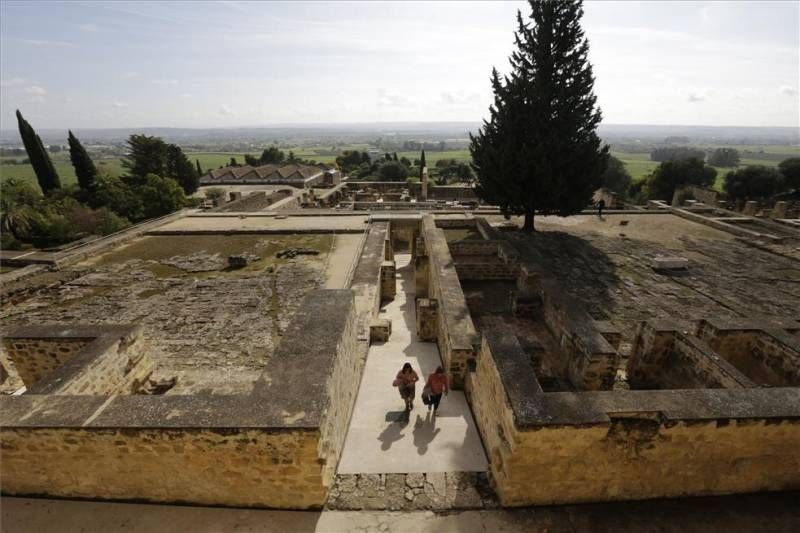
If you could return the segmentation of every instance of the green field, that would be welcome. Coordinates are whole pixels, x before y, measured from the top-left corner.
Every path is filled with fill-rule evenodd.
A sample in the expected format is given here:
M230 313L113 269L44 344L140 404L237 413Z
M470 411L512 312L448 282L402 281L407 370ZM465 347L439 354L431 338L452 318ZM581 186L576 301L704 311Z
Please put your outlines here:
M748 157L742 157L740 166L755 165L777 166L781 160L791 157L800 157L800 148L787 146L753 145L733 146ZM642 179L658 166L658 162L651 161L649 152L625 152L611 151L612 155L620 159L635 181ZM194 163L198 159L203 172L225 166L233 156L239 164L244 164L244 154L240 152L186 152L187 157ZM290 149L300 158L331 164L335 161L334 147L328 146L314 146L283 149L287 155ZM0 163L0 181L12 177L21 178L35 184L35 176L30 165L13 165L5 163L8 158L1 158ZM75 183L76 178L67 152L50 155L63 184ZM436 162L442 159L454 159L461 162L470 162L469 150L464 150L434 151L426 151L426 161L429 166L435 166ZM120 158L94 159L98 168L105 169L112 175L122 175L123 169ZM335 146L336 151L351 150L367 150L369 146L361 144ZM717 168L718 176L714 187L720 189L725 175L732 168ZM416 151L398 151L398 157L406 157L412 161L419 158L420 153ZM702 145L697 147L707 150L719 147ZM250 154L258 157L259 153L254 152Z

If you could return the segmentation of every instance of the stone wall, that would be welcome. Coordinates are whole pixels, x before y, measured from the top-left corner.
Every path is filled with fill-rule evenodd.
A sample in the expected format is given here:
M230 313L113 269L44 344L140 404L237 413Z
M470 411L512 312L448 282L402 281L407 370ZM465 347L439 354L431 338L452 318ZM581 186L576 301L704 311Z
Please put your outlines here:
M65 395L76 394L93 395L134 394L147 381L154 369L149 346L140 328L129 326L50 326L19 326L5 331L3 341L15 367L30 394L54 394Z
M217 212L227 212L260 211L282 199L292 196L292 190L279 190L267 194L267 191L257 191L234 201L226 203L219 207L210 211Z
M778 324L767 321L755 321L706 319L699 322L696 333L697 337L707 343L715 352L723 357L740 371L760 386L800 386L800 340L789 332L796 331L797 324Z
M424 215L422 221L422 236L424 243L424 252L429 263L427 267L428 283L427 294L428 298L437 300L438 311L436 325L437 342L444 366L454 387L462 389L465 375L475 362L475 351L479 344L480 339L469 314L468 308L443 230L437 228L432 215ZM415 271L418 270L415 262Z
M107 416L90 423L89 397L72 397L72 407L81 411L86 418L70 425L54 419L39 427L14 422L15 427L4 427L0 433L3 466L2 493L8 495L41 495L64 497L140 500L155 502L188 502L196 504L296 508L319 507L324 502L325 494L317 452L319 433L315 431L275 431L260 428L210 427L159 427L159 422L146 427L136 427L122 419ZM175 408L196 409L202 406L191 401L193 397L185 397L188 401ZM105 399L98 397L98 404L90 404L98 410Z
M514 365L504 368L495 361L510 349L495 347L485 338L475 373L469 375L467 385L470 402L490 460L492 484L504 506L537 505L719 494L800 488L800 455L795 447L800 438L800 398L793 389L696 390L559 393L536 393L530 389L520 396L523 401L511 402L508 387L531 388L530 374Z
M389 222L372 222L369 226L360 259L355 269L350 287L355 295L358 312L358 325L359 337L363 339L369 339L369 321L378 314L382 297L381 292L381 266L386 257L386 246L389 241Z
M745 388L757 386L727 361L720 357L707 345L695 337L684 333L671 323L644 322L639 325L633 344L632 353L627 365L628 377L632 388L641 389Z
M566 355L565 368L561 369L575 387L580 390L607 390L613 382L616 372L618 357L617 351L605 338L596 324L579 304L559 289L556 282L542 279L538 281L541 292L543 318L548 328L564 350Z
M108 396L37 394L0 397L0 439L3 469L2 493L109 499L138 499L156 502L184 502L197 504L289 508L318 508L323 505L338 462L365 359L367 345L356 340L356 315L351 290L318 290L306 296L251 395Z
M81 339L25 338L11 332L5 332L2 341L6 353L9 357L16 371L28 389L47 376L76 353L94 339L88 338Z

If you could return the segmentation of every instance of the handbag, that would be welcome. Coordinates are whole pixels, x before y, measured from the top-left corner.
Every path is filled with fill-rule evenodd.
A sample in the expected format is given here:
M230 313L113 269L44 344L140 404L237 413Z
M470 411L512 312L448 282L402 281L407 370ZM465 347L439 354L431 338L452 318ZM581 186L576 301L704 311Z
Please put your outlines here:
M430 400L431 389L429 385L427 384L426 384L422 391L421 396L422 401L424 405L428 405L431 403Z
M402 380L395 378L391 385L394 387L398 387L402 385Z

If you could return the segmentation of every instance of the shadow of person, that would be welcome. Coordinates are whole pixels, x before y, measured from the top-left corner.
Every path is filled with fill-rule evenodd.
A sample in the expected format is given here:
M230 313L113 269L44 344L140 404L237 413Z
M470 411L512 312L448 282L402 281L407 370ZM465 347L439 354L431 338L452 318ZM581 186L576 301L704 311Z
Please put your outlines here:
M393 443L403 438L405 436L402 432L404 428L408 425L409 419L408 413L404 411L402 415L396 418L395 421L385 428L378 437L377 439L381 441L381 449L385 451L389 450Z
M424 421L418 414L413 431L413 440L414 444L417 448L419 455L423 455L428 451L428 446L439 432L441 431L441 428L436 428L435 425L436 418L431 419L431 413L428 412Z

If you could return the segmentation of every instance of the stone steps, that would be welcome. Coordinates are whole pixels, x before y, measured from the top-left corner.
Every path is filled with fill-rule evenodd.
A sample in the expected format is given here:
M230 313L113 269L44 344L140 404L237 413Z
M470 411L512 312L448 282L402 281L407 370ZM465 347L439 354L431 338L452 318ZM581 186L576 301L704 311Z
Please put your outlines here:
M491 488L487 472L455 472L449 473L440 472L436 473L348 474L338 474L330 488L326 508L333 510L394 510L401 511L477 509L493 509L499 506L496 495Z

